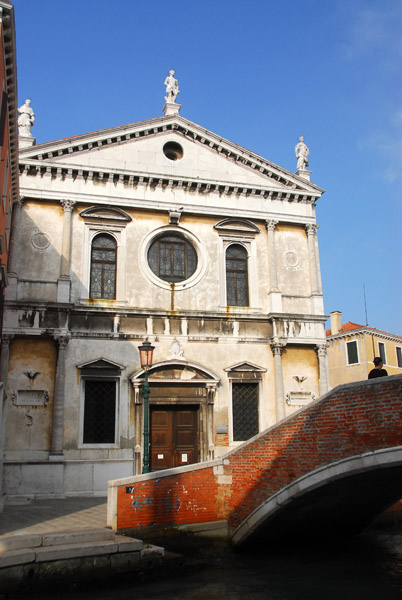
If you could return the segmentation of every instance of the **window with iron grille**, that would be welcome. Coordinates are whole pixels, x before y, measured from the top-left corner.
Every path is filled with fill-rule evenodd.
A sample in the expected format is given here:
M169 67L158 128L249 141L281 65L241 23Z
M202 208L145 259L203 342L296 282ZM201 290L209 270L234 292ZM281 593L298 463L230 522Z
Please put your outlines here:
M113 236L106 234L100 234L93 239L91 251L91 265L90 288L90 297L102 299L115 299L116 269L117 243Z
M258 383L232 383L232 400L233 422L233 441L243 441L247 440L255 435L259 433L258 416Z
M248 295L248 280L247 257L247 252L243 246L239 244L232 244L227 248L226 255L226 277L227 299L227 306L248 306L249 302Z
M167 234L157 238L151 245L148 252L148 262L150 267L154 274L164 281L173 282L180 282L186 280L195 272L197 265L197 255L193 246L182 236L175 234Z
M111 444L115 443L116 431L116 382L111 380L86 380L84 384L85 388L84 411L83 440L83 444Z

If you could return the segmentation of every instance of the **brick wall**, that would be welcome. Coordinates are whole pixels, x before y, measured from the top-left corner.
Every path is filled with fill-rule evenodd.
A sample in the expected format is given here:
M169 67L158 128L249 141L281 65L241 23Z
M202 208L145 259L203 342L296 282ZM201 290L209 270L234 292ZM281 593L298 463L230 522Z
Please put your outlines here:
M339 386L318 400L234 450L220 460L109 482L109 525L119 530L155 525L159 526L214 521L227 519L233 531L250 513L272 495L293 481L317 468L344 458L368 452L402 445L402 375Z

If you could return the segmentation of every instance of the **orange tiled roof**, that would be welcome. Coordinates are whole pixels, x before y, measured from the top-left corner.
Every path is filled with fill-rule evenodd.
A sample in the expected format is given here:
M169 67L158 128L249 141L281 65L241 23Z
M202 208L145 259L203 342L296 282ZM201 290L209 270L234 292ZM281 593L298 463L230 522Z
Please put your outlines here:
M390 334L376 328L370 327L367 325L363 325L355 323L354 323L350 321L342 325L340 331L337 333L342 333L359 329L367 329L372 331L389 335L393 335L395 334ZM327 331L326 329L326 335L328 336L332 335L331 330L332 329L328 329Z

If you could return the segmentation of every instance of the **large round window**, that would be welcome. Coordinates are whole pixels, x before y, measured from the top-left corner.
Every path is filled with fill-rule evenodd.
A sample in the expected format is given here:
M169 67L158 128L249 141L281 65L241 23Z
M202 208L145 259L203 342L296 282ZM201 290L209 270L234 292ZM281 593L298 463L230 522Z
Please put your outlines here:
M162 235L155 239L149 248L148 253L148 264L155 275L161 279L168 282L180 282L189 278L195 271L197 267L197 255L193 246L182 235L169 233Z

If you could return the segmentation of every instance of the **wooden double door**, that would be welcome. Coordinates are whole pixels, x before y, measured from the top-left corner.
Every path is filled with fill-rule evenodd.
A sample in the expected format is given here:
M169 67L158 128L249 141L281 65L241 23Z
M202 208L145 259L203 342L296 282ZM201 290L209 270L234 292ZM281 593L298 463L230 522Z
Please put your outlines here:
M151 464L151 470L156 471L198 462L199 458L199 405L177 405L173 406L161 405L150 406L150 421L151 429L150 434L151 446L150 450Z

